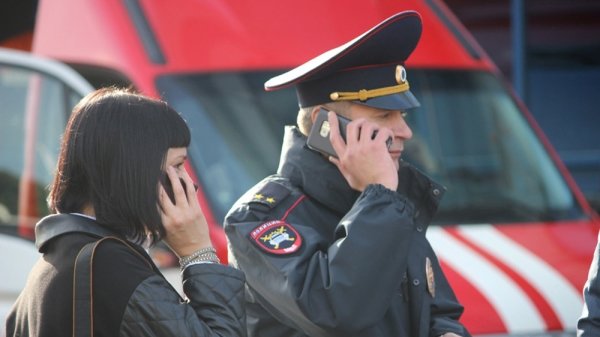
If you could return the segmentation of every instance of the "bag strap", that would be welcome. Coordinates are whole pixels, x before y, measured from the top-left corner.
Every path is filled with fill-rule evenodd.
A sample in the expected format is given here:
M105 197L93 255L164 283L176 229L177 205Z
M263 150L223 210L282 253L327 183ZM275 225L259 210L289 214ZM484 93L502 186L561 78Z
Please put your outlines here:
M113 236L108 236L96 241L84 245L77 255L74 266L73 281L73 324L72 337L93 337L94 330L93 313L93 260L96 250L101 243L111 239L122 243L142 259L148 265L150 269L154 270L154 265L128 243L124 240Z

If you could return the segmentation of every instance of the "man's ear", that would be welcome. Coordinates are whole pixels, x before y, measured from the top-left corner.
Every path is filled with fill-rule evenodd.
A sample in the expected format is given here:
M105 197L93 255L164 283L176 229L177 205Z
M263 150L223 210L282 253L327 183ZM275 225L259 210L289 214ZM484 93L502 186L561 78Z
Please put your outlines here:
M314 124L315 121L321 108L321 106L315 106L312 110L310 116L311 120L311 124Z

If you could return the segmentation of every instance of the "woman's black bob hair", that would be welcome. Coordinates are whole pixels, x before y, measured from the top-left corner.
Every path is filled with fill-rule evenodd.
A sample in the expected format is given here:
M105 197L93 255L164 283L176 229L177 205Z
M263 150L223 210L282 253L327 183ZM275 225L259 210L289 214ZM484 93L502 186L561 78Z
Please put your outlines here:
M49 196L49 206L53 213L80 213L88 206L92 206L98 223L119 235L138 242L144 242L150 235L151 243L155 243L166 235L159 212L158 197L158 186L165 168L166 155L169 148L189 147L190 131L183 118L163 101L143 96L128 89L102 88L87 95L74 108L63 136L56 172Z

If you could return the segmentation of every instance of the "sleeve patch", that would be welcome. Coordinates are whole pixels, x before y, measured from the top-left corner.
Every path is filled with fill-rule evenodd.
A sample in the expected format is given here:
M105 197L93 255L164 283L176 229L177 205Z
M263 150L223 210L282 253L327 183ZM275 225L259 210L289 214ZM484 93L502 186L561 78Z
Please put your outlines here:
M251 239L258 247L267 252L278 255L284 255L296 252L302 246L302 238L296 229L286 222L279 220L276 220L263 223L254 229L250 234Z

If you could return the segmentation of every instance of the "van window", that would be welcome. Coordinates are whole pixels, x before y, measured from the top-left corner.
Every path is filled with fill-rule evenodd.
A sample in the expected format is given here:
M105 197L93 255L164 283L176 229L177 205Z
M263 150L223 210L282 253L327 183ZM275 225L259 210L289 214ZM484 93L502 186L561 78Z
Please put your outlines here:
M64 129L71 107L82 97L69 90L57 79L31 70L10 65L0 64L0 231L5 232L15 232L18 221L35 223L38 217L48 214L46 199L58 155L60 136ZM24 177L28 177L33 186L26 198L22 194L20 199L27 200L27 205L18 205L20 193L24 193L25 188L19 186L26 182ZM27 210L27 215L31 217L18 220L19 208Z
M231 205L251 186L267 175L276 172L283 135L283 125L293 124L298 110L294 92L290 90L278 91L267 93L262 89L264 81L280 72L257 72L255 73L228 73L170 76L159 78L157 84L159 91L163 93L165 100L184 116L190 127L193 139L188 150L188 156L198 173L198 178L207 193L208 198L217 219L222 220Z
M414 132L414 138L407 143L404 158L446 186L448 191L440 206L440 211L434 220L435 224L507 223L579 218L583 216L564 180L519 110L497 78L489 73L470 71L413 70L409 75L411 89L420 100L422 106L409 112L408 121ZM263 82L284 70L275 72L226 73L166 76L157 79L158 89L172 106L183 114L191 127L193 140L189 155L218 219L222 219L229 208L249 187L277 169L284 125L295 123L298 108L294 91L290 89L266 93L263 89Z
M407 143L407 159L447 186L448 190L436 219L438 223L492 223L557 220L580 217L582 212L577 207L569 188L518 108L496 77L486 72L450 71L418 71L411 78L411 86L423 105L409 113L408 123L414 128L415 138Z

